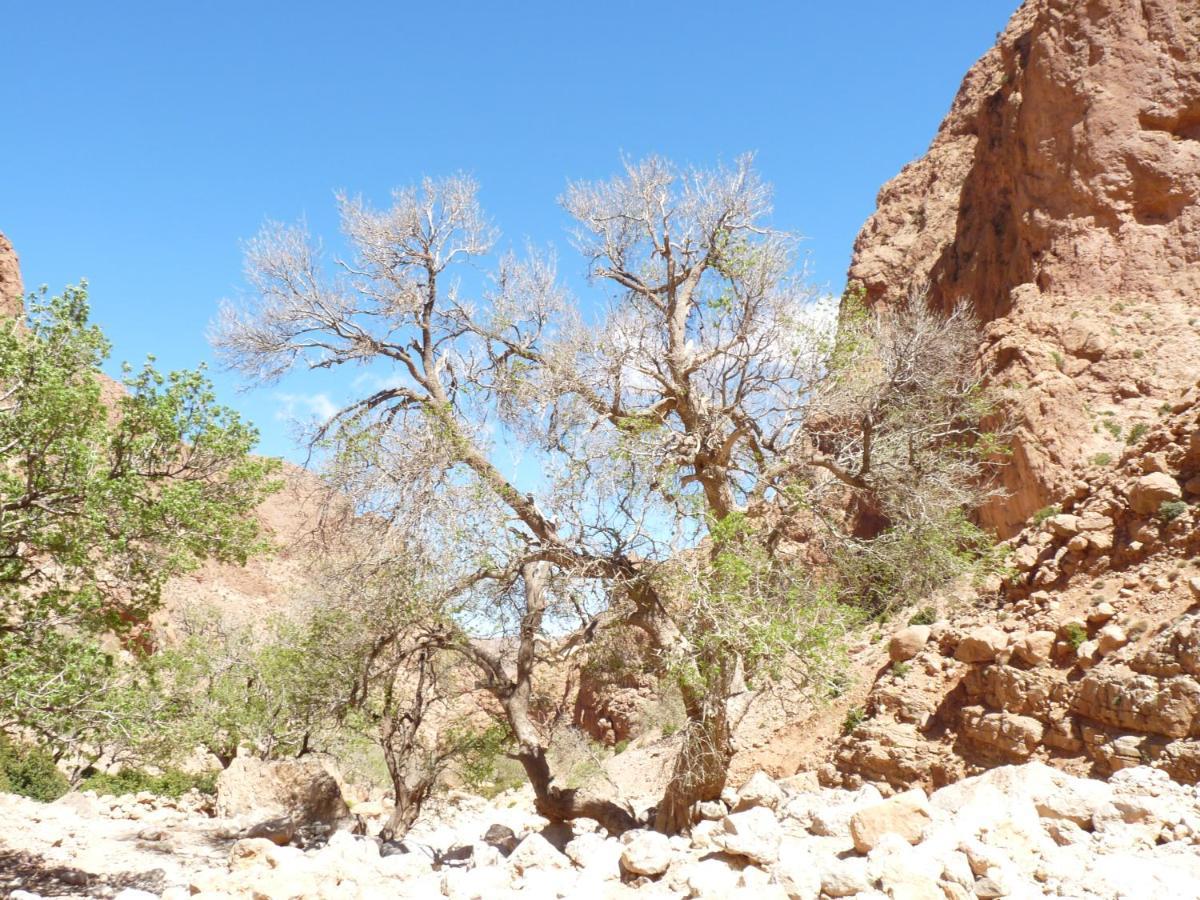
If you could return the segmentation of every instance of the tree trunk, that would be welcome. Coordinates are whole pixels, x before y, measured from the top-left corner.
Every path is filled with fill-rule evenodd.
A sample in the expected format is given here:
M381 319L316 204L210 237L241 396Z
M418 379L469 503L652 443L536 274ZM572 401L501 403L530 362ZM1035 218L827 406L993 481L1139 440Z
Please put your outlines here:
M516 757L522 764L535 792L535 806L540 814L553 821L567 821L579 818L593 818L612 834L619 834L636 827L638 823L629 810L610 800L581 794L577 789L560 788L554 785L545 747L530 715L529 703L532 690L532 676L535 659L535 642L547 602L546 594L548 566L538 561L523 567L526 608L520 627L516 677L499 686L497 693L518 746Z
M722 663L713 667L718 684L688 682L681 685L688 721L684 728L682 745L674 765L672 775L657 809L654 825L655 829L666 834L676 834L691 827L694 806L699 802L718 799L725 786L729 765L733 755L732 732L729 711L729 698L736 668Z

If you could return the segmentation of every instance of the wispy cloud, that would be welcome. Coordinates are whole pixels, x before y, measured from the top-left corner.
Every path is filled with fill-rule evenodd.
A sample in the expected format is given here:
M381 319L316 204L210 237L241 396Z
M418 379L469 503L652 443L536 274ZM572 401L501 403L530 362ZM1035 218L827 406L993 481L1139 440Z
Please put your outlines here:
M315 418L321 421L327 421L340 409L325 392L313 394L301 394L279 393L274 396L279 405L274 418L283 421L291 421L301 418Z

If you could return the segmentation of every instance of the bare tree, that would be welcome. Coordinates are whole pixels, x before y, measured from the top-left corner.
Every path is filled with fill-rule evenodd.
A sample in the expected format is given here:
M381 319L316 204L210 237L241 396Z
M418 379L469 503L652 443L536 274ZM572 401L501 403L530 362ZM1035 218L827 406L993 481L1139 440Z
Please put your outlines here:
M494 238L467 179L458 177L395 193L393 206L377 212L358 200L340 198L344 230L355 251L327 274L308 238L299 230L270 225L247 249L251 300L222 309L215 340L231 364L264 381L302 364L324 370L351 363L375 366L380 385L344 406L314 433L315 444L333 446L330 475L365 517L440 555L428 586L444 602L436 627L440 642L470 660L504 709L543 814L557 819L591 815L617 831L633 823L626 810L557 788L528 705L534 660L576 645L602 627L641 627L654 650L652 664L678 682L687 714L682 750L654 823L668 833L689 826L694 803L720 794L733 750L734 702L768 659L848 624L836 605L810 603L809 579L795 577L762 549L777 544L762 510L845 504L847 492L894 499L929 479L904 467L899 448L922 442L933 453L949 438L935 430L905 438L934 400L915 397L929 348L961 340L962 327L942 328L931 318L911 327L868 315L865 331L879 348L893 348L894 364L838 344L835 304L814 297L797 274L794 238L768 227L769 193L746 157L731 167L683 171L658 158L625 165L624 174L603 184L571 184L562 202L578 223L575 239L594 280L609 288L607 305L594 316L561 289L550 257L502 258L481 301L470 301L446 276L450 265L486 255ZM486 624L515 638L515 670L475 638ZM515 449L533 455L543 475L523 484L505 455ZM932 466L951 495L976 469ZM971 412L954 406L971 392L951 391L946 400L968 437ZM870 373L881 367L891 373L881 387Z

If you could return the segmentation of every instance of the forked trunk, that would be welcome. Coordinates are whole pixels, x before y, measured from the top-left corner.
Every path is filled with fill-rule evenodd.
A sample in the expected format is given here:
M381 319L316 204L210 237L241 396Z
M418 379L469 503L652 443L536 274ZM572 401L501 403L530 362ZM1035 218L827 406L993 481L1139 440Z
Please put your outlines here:
M691 827L694 807L698 802L717 799L725 786L730 760L734 756L727 702L723 696L698 698L692 703L688 703L688 721L683 731L683 741L673 769L672 775L657 809L654 825L656 830L672 836Z

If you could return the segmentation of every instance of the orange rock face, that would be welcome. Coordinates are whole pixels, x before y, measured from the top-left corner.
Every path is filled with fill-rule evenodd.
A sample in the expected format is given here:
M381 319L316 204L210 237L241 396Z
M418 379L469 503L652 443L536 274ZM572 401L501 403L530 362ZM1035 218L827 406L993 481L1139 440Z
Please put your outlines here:
M23 308L23 288L17 255L10 241L0 232L0 316L6 317L19 315Z
M932 301L944 307L967 299L985 324L981 364L1007 392L1007 405L1019 428L1007 484L1012 496L983 511L984 522L1009 535L1033 512L1068 494L1075 467L1099 454L1119 452L1131 429L1195 380L1200 358L1200 30L1200 6L1184 0L1089 0L1026 0L994 47L971 69L927 154L907 167L879 193L877 210L859 234L849 275L865 284L870 302L901 302L913 284L928 283Z

